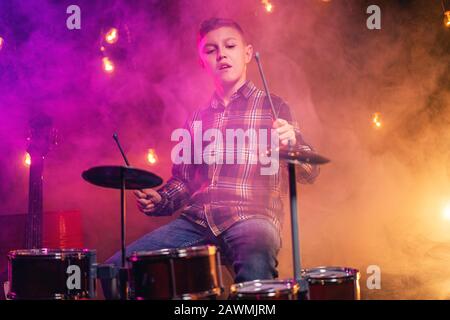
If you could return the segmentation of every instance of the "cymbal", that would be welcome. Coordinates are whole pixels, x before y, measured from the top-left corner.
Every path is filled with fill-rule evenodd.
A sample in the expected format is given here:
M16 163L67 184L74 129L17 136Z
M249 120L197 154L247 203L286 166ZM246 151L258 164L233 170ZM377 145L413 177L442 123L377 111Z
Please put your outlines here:
M152 188L161 185L163 181L162 178L150 172L140 169L122 166L96 166L98 167L93 167L83 172L82 175L83 179L92 184L103 187L109 188L120 189L122 185L121 178L122 172L125 180L125 189L132 190L139 189Z
M298 164L299 163L304 163L320 165L330 162L330 160L325 157L318 154L314 152L310 151L301 150L297 148L279 148L279 158L286 161Z

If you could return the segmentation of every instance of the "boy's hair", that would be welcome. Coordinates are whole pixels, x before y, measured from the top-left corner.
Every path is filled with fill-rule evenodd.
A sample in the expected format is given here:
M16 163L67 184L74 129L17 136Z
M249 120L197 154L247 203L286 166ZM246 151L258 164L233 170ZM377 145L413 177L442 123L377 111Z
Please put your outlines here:
M200 26L198 33L198 41L196 42L200 42L203 37L209 32L222 27L229 27L233 28L239 32L244 40L245 42L244 33L244 32L240 25L235 21L231 19L229 19L213 17L213 18L208 19L203 21Z

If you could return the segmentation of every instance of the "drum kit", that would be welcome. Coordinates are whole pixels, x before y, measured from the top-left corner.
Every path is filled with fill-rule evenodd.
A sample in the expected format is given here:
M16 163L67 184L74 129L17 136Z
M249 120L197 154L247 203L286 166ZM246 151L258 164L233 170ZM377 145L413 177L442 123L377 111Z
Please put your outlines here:
M12 300L43 299L97 299L96 279L118 281L121 299L140 300L170 299L179 300L217 300L224 290L221 271L220 249L212 245L132 253L127 258L125 249L126 229L125 191L158 187L163 181L159 176L147 171L131 167L120 145L117 134L113 134L114 138L125 162L126 166L104 166L94 167L83 172L82 177L88 182L97 186L115 189L120 189L121 209L121 265L119 269L111 265L96 264L96 250L80 249L43 249L37 248L11 251L8 256L8 285L4 287L7 298ZM300 261L296 179L296 164L305 163L320 165L327 163L328 159L312 151L299 150L290 145L287 149L279 149L279 158L288 163L293 266L294 274L292 279L282 280L255 280L231 285L228 300L360 300L359 276L359 270L343 267L320 267L309 269L302 269ZM275 119L277 118L261 65L258 52L255 57L272 110Z
M154 187L162 184L162 179L153 173L128 166L103 166L92 168L82 173L82 178L95 185L120 190L121 204L121 231L122 265L119 269L119 280L123 299L140 300L168 299L183 300L214 300L219 298L224 290L221 271L221 261L219 249L212 245L152 251L134 252L127 257L125 253L125 232L126 220L124 191L130 189L141 189ZM8 278L9 286L6 298L14 300L44 299L97 299L97 279L114 279L118 270L109 265L96 264L96 250L80 249L44 249L12 250L8 256ZM322 300L359 299L359 272L355 269L339 267L318 267L310 269L294 269L294 278L285 280L257 280L230 285L228 300ZM328 160L314 152L292 151L279 153L281 158L294 166L297 162L323 163ZM291 209L296 207L295 198L291 189ZM296 223L293 227L293 234L299 236ZM294 263L299 257L294 253Z

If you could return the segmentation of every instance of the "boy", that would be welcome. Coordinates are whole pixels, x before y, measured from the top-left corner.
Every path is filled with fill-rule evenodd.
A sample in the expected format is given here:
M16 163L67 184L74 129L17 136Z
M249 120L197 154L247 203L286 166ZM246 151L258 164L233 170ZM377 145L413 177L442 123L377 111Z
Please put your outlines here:
M211 244L220 247L222 255L234 271L236 283L258 279L272 279L277 277L277 255L281 245L280 230L282 209L281 192L281 167L276 170L275 174L261 174L261 165L251 160L251 151L248 146L238 145L230 149L219 145L218 153L241 157L246 161L238 163L221 162L209 164L195 162L174 164L171 177L166 184L157 191L150 189L135 192L139 209L144 213L151 216L169 215L179 209L184 208L180 217L168 224L144 236L133 243L127 249L128 254L134 251L148 251L166 248L175 248ZM195 124L201 123L203 131L214 129L222 132L224 138L228 129L247 130L276 129L282 147L289 144L308 150L312 149L304 143L292 117L288 105L276 96L272 97L277 113L277 120L272 114L268 100L264 92L258 89L246 78L248 65L251 61L253 54L253 47L246 42L242 29L236 22L226 19L213 18L202 22L198 38L198 52L202 66L214 82L216 90L207 106L197 111L191 120L187 122L186 128L194 137ZM306 164L298 166L298 178L301 183L312 183L319 171L317 167ZM107 261L120 266L120 251Z

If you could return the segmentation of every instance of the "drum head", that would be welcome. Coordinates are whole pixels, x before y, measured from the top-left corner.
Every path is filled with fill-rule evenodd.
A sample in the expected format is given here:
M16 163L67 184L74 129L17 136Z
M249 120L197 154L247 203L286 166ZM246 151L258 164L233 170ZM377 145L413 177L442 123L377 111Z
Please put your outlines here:
M235 295L246 296L263 295L268 297L283 294L293 293L297 293L299 289L299 285L291 280L256 280L252 281L235 284L231 286L231 294Z
M359 270L355 269L343 267L316 267L318 268L307 269L302 271L303 276L311 283L318 282L335 282L337 283L352 280L359 279Z

